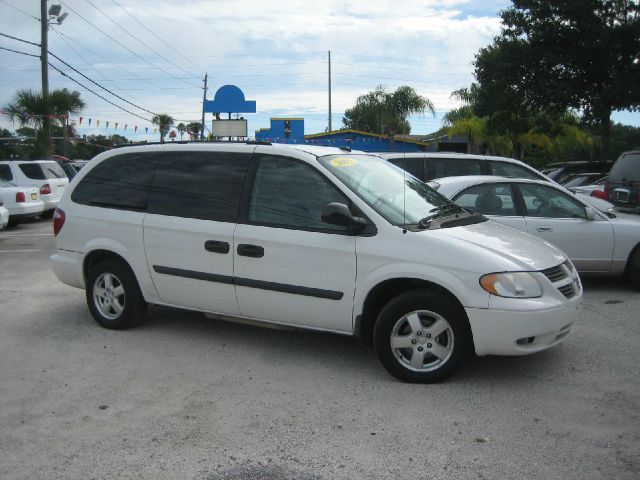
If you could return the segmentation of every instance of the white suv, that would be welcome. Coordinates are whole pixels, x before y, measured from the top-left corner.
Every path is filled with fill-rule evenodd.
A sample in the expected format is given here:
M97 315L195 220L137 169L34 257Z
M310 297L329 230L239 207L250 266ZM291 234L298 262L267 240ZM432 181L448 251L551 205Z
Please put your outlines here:
M64 171L56 161L50 160L6 160L0 162L0 178L13 183L18 186L31 187L36 187L39 191L40 198L44 203L44 209L42 216L51 218L66 188L69 184L69 180Z
M56 275L63 283L85 289L89 309L99 325L120 330L141 322L148 302L264 322L357 336L363 343L373 343L384 367L394 376L409 382L434 382L451 375L471 347L478 354L521 355L545 350L567 337L578 316L583 298L579 277L565 254L542 240L500 225L458 207L424 184L377 156L324 147L257 144L207 143L127 147L100 154L76 175L53 217L58 251L51 258Z

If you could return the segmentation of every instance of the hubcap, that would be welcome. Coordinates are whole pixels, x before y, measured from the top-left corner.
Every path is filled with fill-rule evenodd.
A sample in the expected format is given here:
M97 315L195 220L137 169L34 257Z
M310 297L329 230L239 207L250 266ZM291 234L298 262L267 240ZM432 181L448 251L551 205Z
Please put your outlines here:
M409 313L399 319L395 324L391 332L390 343L393 354L402 366L416 372L428 372L438 369L448 361L452 354L454 346L454 334L451 326L444 317L435 312L424 310L417 310Z
M125 306L125 293L123 285L117 277L110 273L103 273L96 278L93 287L93 297L95 306L102 316L110 320L116 320L122 313Z

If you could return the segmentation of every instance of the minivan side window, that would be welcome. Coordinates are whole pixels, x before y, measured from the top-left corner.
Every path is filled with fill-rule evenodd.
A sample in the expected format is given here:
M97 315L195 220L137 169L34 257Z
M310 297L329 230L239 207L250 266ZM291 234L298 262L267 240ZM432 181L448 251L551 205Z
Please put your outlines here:
M511 186L510 184L482 184L468 188L453 198L454 202L463 207L472 209L486 215L513 216L517 215L516 208L516 204Z
M440 178L454 176L481 175L481 170L480 162L478 159L458 158L432 158L428 161L430 162L429 171L429 179Z
M341 227L323 222L321 218L323 208L327 203L337 202L349 205L349 200L330 183L326 178L313 168L300 162L290 159L275 157L262 157L256 175L249 210L249 222L258 224L299 229L346 231L346 227Z
M253 157L249 153L197 152L175 152L163 154L159 160L153 182L149 202L148 213L188 218L237 223L244 179Z
M0 178L9 181L13 180L13 174L12 174L10 165L6 164L0 164Z
M119 155L106 159L90 171L75 188L71 196L72 201L82 204L127 210L142 211L146 210L150 187L156 161L156 153L141 153Z
M410 157L406 158L403 157L391 158L387 161L405 170L420 180L424 180L424 158L418 158Z

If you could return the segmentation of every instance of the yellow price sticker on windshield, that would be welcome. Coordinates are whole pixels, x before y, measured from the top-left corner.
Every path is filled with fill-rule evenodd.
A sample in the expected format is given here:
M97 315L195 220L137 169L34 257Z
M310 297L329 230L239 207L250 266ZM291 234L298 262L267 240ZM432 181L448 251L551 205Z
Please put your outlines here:
M335 167L349 167L353 166L357 164L357 162L354 158L342 157L338 157L340 158L335 158L330 161L331 165Z

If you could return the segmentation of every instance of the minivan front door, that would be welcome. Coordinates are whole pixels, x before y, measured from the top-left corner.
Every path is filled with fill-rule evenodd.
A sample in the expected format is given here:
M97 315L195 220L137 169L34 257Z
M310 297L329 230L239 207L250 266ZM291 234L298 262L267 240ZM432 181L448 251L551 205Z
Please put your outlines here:
M356 237L348 233L345 228L327 224L321 220L322 209L326 204L334 202L349 204L348 199L317 170L308 164L284 157L263 156L258 165L244 222L238 224L235 235L234 268L236 291L240 311L243 316L279 323L348 333L352 333L353 298L356 278Z

